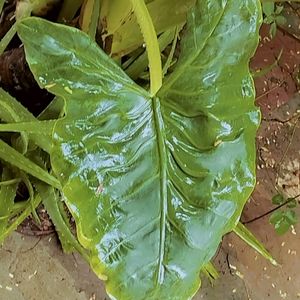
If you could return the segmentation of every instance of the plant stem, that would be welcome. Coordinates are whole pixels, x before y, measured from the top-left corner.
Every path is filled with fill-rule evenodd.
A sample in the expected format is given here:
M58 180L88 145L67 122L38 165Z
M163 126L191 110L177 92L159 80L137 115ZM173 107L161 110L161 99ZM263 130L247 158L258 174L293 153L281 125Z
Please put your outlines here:
M3 38L1 39L0 44L0 55L4 52L6 48L14 36L17 30L16 24L15 22Z
M2 13L3 5L4 7L5 0L0 0L0 14Z
M275 211L276 211L281 208L287 205L296 199L300 197L300 194L292 198L289 198L287 201L280 205L274 208L259 216L249 220L245 222L241 222L244 224L248 224L256 221L269 215Z
M151 96L154 96L162 86L162 66L159 46L154 26L150 15L144 0L131 0L132 6L145 41L147 51L148 55L150 76L150 92Z

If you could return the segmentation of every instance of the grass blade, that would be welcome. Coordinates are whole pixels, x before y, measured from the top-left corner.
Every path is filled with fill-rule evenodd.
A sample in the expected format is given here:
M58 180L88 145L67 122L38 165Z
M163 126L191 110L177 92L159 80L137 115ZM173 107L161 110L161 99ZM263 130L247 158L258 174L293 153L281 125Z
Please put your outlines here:
M235 233L244 241L255 250L265 258L271 262L274 266L278 266L278 264L274 258L271 255L265 248L256 238L240 221L234 230L234 234Z
M15 180L17 179L12 179L12 175L10 171L7 167L4 167L2 174L2 181L0 189L0 237L6 231L14 205L14 200L16 195L18 184L20 181Z
M33 206L35 210L41 202L41 198L38 194L33 200L33 202L32 203L28 202L26 207L24 211L14 220L12 224L8 226L9 227L0 234L0 244L2 244L6 237L7 237L15 230L16 230L19 225L30 215L32 210L32 206Z

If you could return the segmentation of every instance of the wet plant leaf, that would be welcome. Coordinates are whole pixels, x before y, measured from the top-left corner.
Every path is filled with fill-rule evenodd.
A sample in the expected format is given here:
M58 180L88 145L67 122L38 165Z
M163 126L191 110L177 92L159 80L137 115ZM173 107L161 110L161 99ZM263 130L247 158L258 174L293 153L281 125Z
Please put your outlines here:
M248 66L249 60L258 44L258 30L261 20L260 1L250 0L241 2L233 0L201 0L189 14L185 36L181 41L181 54L173 73L166 79L156 97L151 98L148 92L137 85L86 35L78 30L35 18L22 21L19 27L19 35L24 44L28 62L32 71L40 85L65 100L65 117L57 121L53 133L54 146L51 156L51 165L63 188L63 196L76 222L79 242L91 253L90 263L99 277L106 280L107 292L115 299L190 299L200 286L199 272L209 261L214 254L223 235L233 229L239 218L241 211L255 184L255 136L260 117L259 111L254 105L254 89Z

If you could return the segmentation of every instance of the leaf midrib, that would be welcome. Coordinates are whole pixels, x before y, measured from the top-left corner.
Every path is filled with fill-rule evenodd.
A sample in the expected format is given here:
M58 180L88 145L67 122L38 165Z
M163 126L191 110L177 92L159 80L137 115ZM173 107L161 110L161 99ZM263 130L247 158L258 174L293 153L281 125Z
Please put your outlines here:
M168 207L167 198L167 160L164 130L164 124L162 115L161 111L159 98L155 97L152 99L153 107L154 119L155 129L157 137L157 144L159 159L160 185L160 231L159 252L156 281L156 285L163 283L164 277L164 271L163 262L165 254L166 228L167 211Z

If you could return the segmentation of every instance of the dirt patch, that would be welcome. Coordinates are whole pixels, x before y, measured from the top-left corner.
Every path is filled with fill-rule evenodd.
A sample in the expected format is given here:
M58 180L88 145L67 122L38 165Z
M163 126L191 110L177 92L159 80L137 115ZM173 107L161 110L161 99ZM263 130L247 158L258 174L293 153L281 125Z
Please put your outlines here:
M90 269L88 265L77 255L69 255L63 254L57 240L53 234L42 238L23 236L17 233L15 233L8 238L4 246L0 251L0 262L1 266L0 273L0 300L37 300L41 299L50 300L73 300L106 299L105 292L103 285Z

